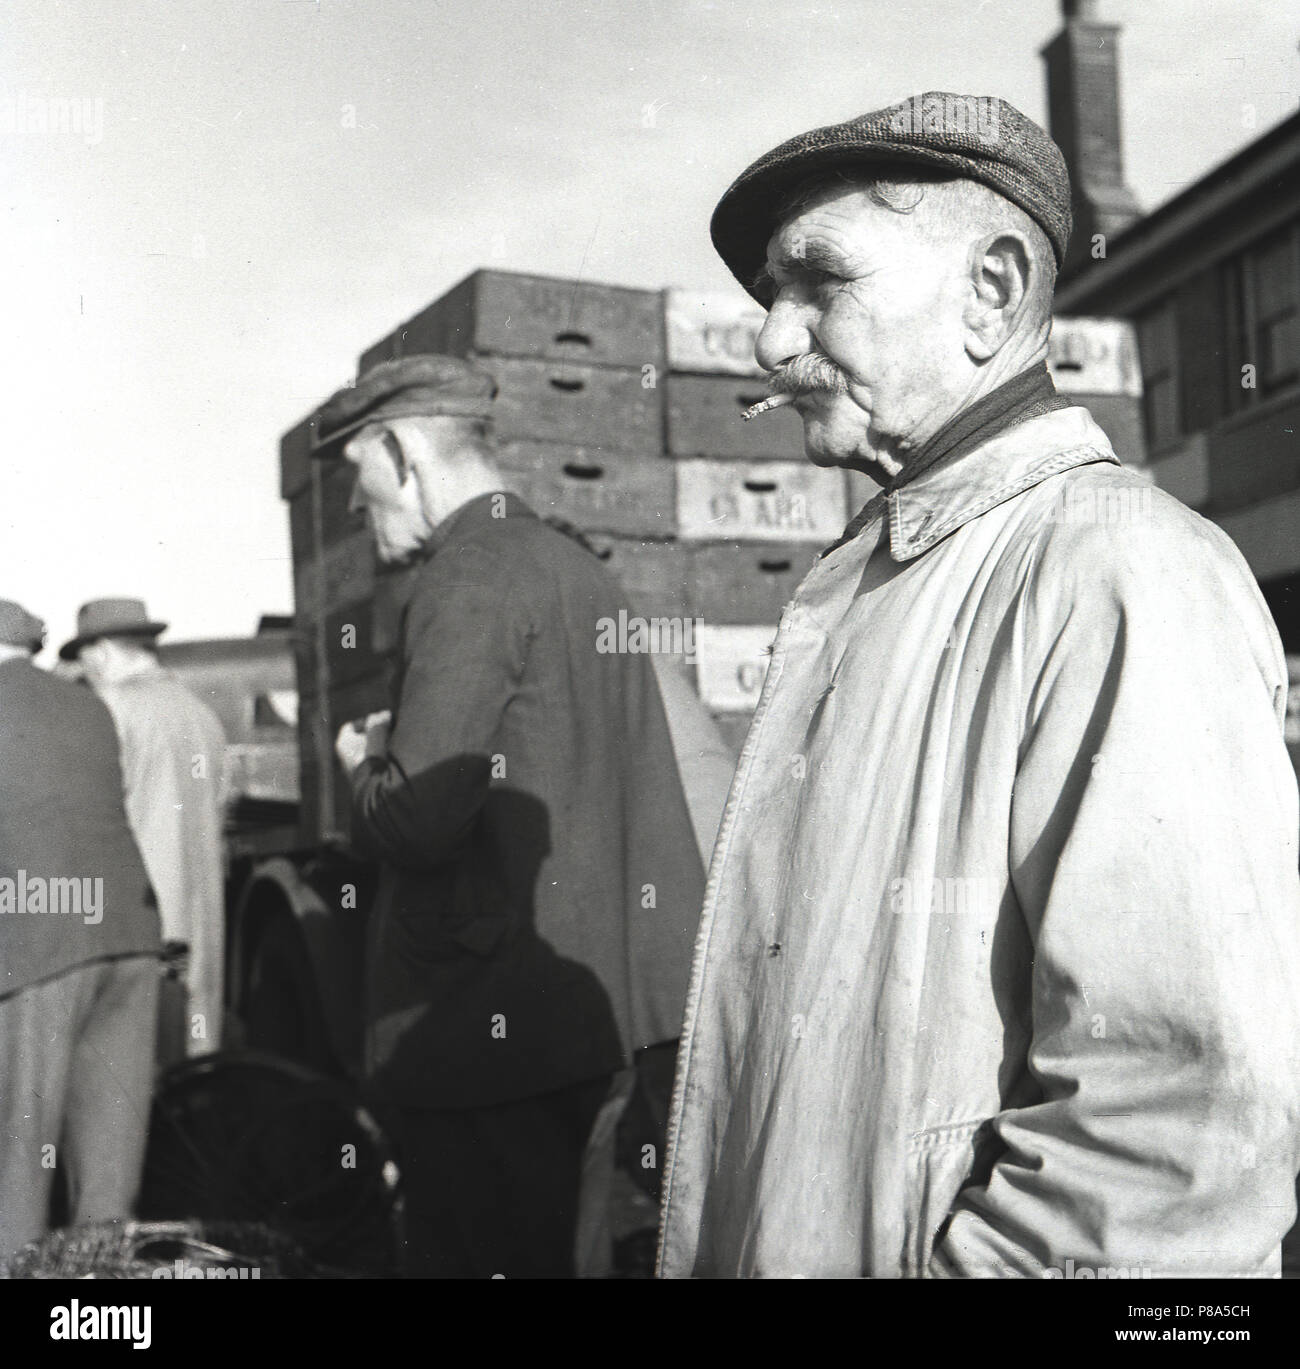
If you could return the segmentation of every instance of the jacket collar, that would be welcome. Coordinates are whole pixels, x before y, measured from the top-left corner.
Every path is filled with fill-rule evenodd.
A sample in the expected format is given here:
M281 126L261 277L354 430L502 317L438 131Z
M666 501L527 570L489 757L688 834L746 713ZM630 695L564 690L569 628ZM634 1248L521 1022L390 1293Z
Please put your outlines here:
M887 509L891 557L899 563L914 559L961 526L1054 475L1077 466L1100 462L1120 464L1106 436L1085 408L1073 406L1020 422L987 442L927 470L892 492L878 494L863 512L868 515L862 526Z
M419 555L419 560L426 560L454 537L466 534L470 529L498 522L503 518L537 518L537 514L518 496L507 490L482 494L462 505L435 527L430 538Z

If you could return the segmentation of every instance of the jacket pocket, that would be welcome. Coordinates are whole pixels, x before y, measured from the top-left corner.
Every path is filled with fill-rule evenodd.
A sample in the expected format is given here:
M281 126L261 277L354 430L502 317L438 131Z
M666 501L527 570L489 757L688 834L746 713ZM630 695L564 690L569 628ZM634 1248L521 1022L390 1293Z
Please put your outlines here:
M978 1181L978 1173L997 1140L987 1118L933 1127L912 1135L908 1148L908 1187L903 1250L900 1257L903 1276L920 1277L926 1273L932 1253L951 1212L958 1193L970 1182Z

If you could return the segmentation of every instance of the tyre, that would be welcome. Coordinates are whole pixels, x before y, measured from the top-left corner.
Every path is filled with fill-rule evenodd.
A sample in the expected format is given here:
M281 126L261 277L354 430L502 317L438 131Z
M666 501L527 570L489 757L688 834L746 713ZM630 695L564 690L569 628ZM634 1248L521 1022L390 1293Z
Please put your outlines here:
M276 911L268 916L255 943L248 969L243 1014L247 1047L297 1063L327 1077L340 1077L343 1073L334 1055L312 965L302 934L288 911Z

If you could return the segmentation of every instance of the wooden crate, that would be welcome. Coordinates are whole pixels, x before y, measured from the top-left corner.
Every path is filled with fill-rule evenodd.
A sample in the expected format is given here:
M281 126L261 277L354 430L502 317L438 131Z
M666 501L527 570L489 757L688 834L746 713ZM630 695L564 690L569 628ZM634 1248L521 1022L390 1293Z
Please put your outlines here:
M280 492L283 499L293 499L300 495L310 483L311 457L311 447L314 439L316 415L314 411L282 436L280 443Z
M777 621L801 581L814 562L821 547L803 543L783 543L701 546L691 548L687 613L707 625L744 625Z
M824 546L839 536L847 520L845 476L840 470L816 467L806 462L738 462L688 458L677 462L677 535L686 540L770 541L775 538L812 541Z
M377 567L372 541L368 532L360 531L338 540L332 545L326 544L317 552L294 559L294 598L300 617L315 619L328 607L348 604L369 598L374 589Z
M566 363L494 357L489 364L500 390L493 407L497 441L530 440L588 447L602 451L620 451L649 458L660 457L663 445L663 426L659 390L644 385L638 370L594 367Z
M775 621L822 548L805 543L698 544L680 541L654 542L607 536L591 538L603 559L617 575L637 612L650 617L684 617L707 624L742 625Z
M696 631L696 675L697 691L703 703L714 713L751 715L758 702L777 629L775 624L757 625L748 624L728 626L704 623Z
M765 310L740 290L701 292L670 288L664 292L667 357L670 370L674 372L760 376L765 374L754 357L755 341L768 316Z
M462 356L527 357L636 369L649 365L662 372L665 364L664 327L660 292L493 270L479 270L361 354L359 370L363 373L382 361L425 351Z
M689 548L678 542L596 535L589 538L600 557L620 581L635 611L648 617L685 617L691 588L692 563Z
M673 463L656 458L572 445L519 440L499 445L498 459L507 482L540 516L556 516L586 532L613 532L631 536L667 538L674 531L675 479Z
M672 456L723 458L804 460L803 428L799 416L789 407L771 411L746 423L741 416L746 408L768 396L767 386L760 380L739 377L672 374L667 380L666 428L667 450Z

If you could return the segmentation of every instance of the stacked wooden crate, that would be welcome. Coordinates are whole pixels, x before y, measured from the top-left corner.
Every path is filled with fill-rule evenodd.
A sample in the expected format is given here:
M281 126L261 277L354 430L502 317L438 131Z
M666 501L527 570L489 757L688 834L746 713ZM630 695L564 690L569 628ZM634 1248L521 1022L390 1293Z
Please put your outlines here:
M800 420L789 408L743 423L741 412L766 394L753 349L765 313L738 293L656 292L486 270L474 274L361 354L359 372L391 358L431 351L478 358L495 374L499 387L495 423L500 459L509 483L541 514L578 527L622 581L657 650L678 650L693 671L699 694L737 750L757 701L780 611L822 549L877 489L865 476L812 466L804 458ZM295 570L304 838L311 843L347 840L347 791L333 759L333 737L343 723L385 706L400 615L412 572L388 573L376 565L363 518L348 511L354 473L345 463L311 461L312 414L282 440L282 493L289 503ZM1057 320L1051 360L1060 389L1087 402L1130 460L1141 452L1131 340L1113 320Z
M478 358L496 377L495 427L500 461L509 483L539 512L578 527L621 580L659 651L676 651L693 671L702 697L737 749L758 695L779 613L820 549L840 534L848 515L875 487L804 461L799 418L786 409L745 425L740 413L767 392L753 358L753 341L763 313L727 296L651 291L480 270L361 354L359 372L401 355L435 352ZM363 517L348 511L354 472L344 462L311 460L312 414L282 440L282 493L289 503L295 574L305 839L311 843L347 840L347 790L333 760L333 736L344 722L385 706L399 618L411 576L376 567Z
M427 351L479 358L497 379L499 391L494 408L499 457L510 484L540 513L564 519L582 530L639 548L656 545L673 534L674 486L672 467L663 460L663 401L658 387L664 370L664 326L659 292L480 270L361 354L360 374L385 360ZM354 471L340 461L312 462L309 455L314 414L285 435L282 444L282 493L290 505L298 630L304 838L310 843L347 841L347 790L332 758L333 736L344 722L385 706L401 609L412 572L386 573L376 565L362 518L347 512ZM664 566L664 583L672 580L677 568Z
M669 374L666 385L666 448L677 474L677 527L691 587L688 605L699 621L696 665L698 690L733 746L739 749L763 683L768 650L782 609L822 549L838 538L849 518L878 488L865 477L813 466L805 459L800 418L789 408L771 411L745 424L739 415L768 392L754 357L754 343L766 313L737 293L694 293L668 289L665 304Z

